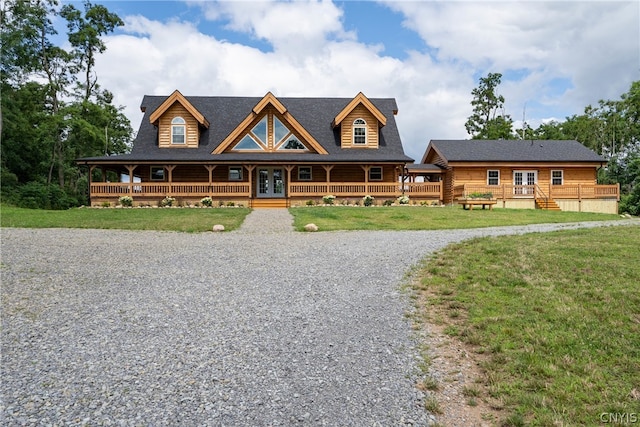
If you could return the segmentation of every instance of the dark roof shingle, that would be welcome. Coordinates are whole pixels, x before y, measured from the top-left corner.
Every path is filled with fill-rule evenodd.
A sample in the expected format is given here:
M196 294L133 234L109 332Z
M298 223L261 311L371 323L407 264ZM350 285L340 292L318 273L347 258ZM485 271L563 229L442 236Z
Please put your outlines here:
M424 161L429 150L433 148L448 162L472 161L501 162L560 162L564 161L571 162L607 162L599 155L576 140L431 140L425 154Z
M379 130L379 149L342 149L340 145L340 128L333 129L331 125L333 119L352 100L347 98L278 98L288 111L327 151L328 155L305 153L237 153L210 154L247 116L262 98L258 97L219 97L189 96L185 97L210 123L209 128L202 130L198 148L184 149L158 148L157 130L149 120L150 115L166 100L166 96L144 96L141 107L145 112L130 154L123 155L80 159L86 161L96 160L117 161L175 161L179 162L218 161L257 161L274 162L297 161L324 162L380 162L384 161L413 162L404 152L394 116L397 106L395 99L389 98L373 98L369 100L387 117L387 124Z

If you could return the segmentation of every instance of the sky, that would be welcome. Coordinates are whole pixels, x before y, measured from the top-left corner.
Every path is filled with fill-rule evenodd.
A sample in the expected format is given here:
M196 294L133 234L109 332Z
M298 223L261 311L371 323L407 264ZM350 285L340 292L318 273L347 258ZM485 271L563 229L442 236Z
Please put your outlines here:
M353 97L362 91L368 98L396 98L399 110L396 118L406 154L420 161L430 139L468 139L464 123L472 113L471 92L488 73L502 73L502 81L496 92L505 97L505 113L511 116L518 130L524 120L533 128L549 120L561 121L604 99L616 100L630 89L632 81L640 80L640 1L459 1L327 1L194 1L125 1L93 0L119 15L126 24L104 39L108 49L95 60L99 84L113 93L115 105L122 105L135 130L143 119L139 107L144 95L168 95L177 89L185 96L262 96L270 91L277 97Z

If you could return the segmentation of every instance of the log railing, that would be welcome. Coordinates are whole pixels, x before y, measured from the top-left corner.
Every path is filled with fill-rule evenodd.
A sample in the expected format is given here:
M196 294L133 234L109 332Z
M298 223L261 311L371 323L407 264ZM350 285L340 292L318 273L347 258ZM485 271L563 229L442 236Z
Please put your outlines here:
M91 183L91 197L108 197L125 195L145 197L185 196L194 197L217 196L249 197L249 183L216 183L212 184L204 183Z
M337 197L361 197L364 195L370 195L376 197L397 197L404 194L410 197L424 197L441 199L442 186L440 182L432 183L360 183L337 182L333 183L292 183L289 187L289 196L294 197L316 197L326 195L333 195Z
M101 183L91 183L91 197L113 197L125 195L144 197L163 197L167 196L182 197L250 197L250 183L126 183ZM349 182L332 182L330 183L291 183L288 188L288 197L320 197L331 194L337 197L361 197L365 195L371 195L375 197L397 197L404 194L410 197L418 197L442 199L442 186L440 182L430 183L371 183Z
M574 184L562 185L554 185L547 187L543 190L537 185L512 185L506 184L494 186L487 185L465 184L454 187L454 199L466 197L474 193L492 193L493 197L497 199L533 198L538 194L544 193L544 198L557 199L614 199L619 200L620 192L619 185Z

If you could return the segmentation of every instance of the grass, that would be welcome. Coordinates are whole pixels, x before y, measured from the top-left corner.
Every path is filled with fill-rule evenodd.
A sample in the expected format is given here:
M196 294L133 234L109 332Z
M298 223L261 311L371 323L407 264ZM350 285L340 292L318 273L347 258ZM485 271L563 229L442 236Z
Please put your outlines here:
M434 208L432 207L314 207L294 208L289 210L294 217L294 228L302 232L305 224L314 223L323 231L346 230L426 230L487 227L491 226L607 220L620 219L617 215L588 213L503 209L466 211L459 207ZM223 224L226 230L232 230L239 227L250 210L246 208L183 209L104 209L76 208L63 211L52 211L0 206L0 227L48 228L85 228L198 232L209 231L214 224Z
M464 342L483 368L481 387L466 390L469 396L503 409L503 426L601 425L601 414L625 414L637 417L640 411L640 226L602 228L477 239L448 247L427 262L414 285L420 310L427 318L445 322L449 334ZM462 314L452 317L448 315L453 305Z
M313 223L317 225L320 231L353 230L424 230L470 228L532 224L608 220L620 219L619 215L591 213L549 211L533 209L525 209L465 210L458 206L448 207L414 207L410 206L382 207L305 207L293 208L289 210L294 217L294 227L301 232L306 224Z
M232 230L239 227L251 209L245 208L224 208L202 209L173 208L143 209L101 209L77 208L66 210L50 210L26 209L6 206L2 206L0 213L0 226L5 227L40 228L81 228L166 231L197 232L210 231L215 224L221 224L225 226L225 230Z

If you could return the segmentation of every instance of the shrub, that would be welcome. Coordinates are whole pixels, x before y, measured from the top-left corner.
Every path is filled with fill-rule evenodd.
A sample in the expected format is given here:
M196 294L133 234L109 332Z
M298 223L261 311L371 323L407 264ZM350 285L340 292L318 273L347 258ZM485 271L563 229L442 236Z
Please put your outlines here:
M133 205L133 201L132 197L128 196L122 196L118 198L120 205L122 205L124 207L130 207Z
M160 205L163 207L171 207L175 201L175 198L168 196L167 195L160 203Z
M312 200L307 200L306 203L307 206L312 206L314 205L314 201Z
M202 197L201 201L200 201L203 206L211 207L213 204L213 200L211 199L212 198L208 196L203 198Z
M391 200L386 200L383 202L383 206L391 206L393 203L393 201Z
M636 184L630 194L625 195L621 196L619 211L622 213L627 213L636 216L640 215L640 183Z
M326 195L322 197L323 203L330 205L333 205L335 200L335 196L333 195Z
M397 202L401 205L404 205L409 204L410 200L408 196L404 195L401 196L397 198Z
M37 209L46 209L61 210L68 209L73 206L77 205L77 200L70 196L61 188L57 185L51 184L51 185L35 182L30 182L20 187L18 193L18 198L17 203L18 207Z
M226 206L229 207L234 207L235 205L236 204L232 201L228 201L230 202L227 202Z
M492 192L484 192L486 193L480 192L475 192L468 195L468 198L475 199L489 199L493 198L493 196Z
M374 198L373 196L369 195L365 195L363 198L363 202L364 206L370 206L373 204Z

